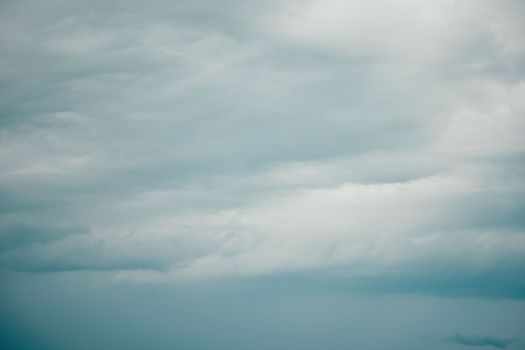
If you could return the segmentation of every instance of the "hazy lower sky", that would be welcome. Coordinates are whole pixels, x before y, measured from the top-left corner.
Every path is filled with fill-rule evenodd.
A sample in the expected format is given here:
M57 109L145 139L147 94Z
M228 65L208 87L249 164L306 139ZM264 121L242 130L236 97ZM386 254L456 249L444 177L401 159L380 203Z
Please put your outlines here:
M525 1L518 0L159 0L149 1L2 0L0 8L0 348L11 350L165 350L414 350L525 349Z

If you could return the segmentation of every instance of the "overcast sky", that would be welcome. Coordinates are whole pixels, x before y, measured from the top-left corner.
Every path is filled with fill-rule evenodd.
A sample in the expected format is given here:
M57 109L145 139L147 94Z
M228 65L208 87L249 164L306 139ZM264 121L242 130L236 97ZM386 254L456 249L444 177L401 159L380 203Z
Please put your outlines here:
M525 348L525 30L525 3L520 0L157 0L153 1L5 0L0 2L0 303L0 340L16 350L169 349L179 350L322 349L419 350Z

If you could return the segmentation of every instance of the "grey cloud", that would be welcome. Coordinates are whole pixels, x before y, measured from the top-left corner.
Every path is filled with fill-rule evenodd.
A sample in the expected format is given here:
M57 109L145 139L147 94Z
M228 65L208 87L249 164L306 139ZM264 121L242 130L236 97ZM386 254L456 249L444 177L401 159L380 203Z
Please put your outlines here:
M9 257L9 261L2 263L3 267L15 271L33 273L53 273L76 272L91 271L104 273L113 272L138 271L150 271L161 272L167 268L157 261L142 261L138 259L130 259L129 261L101 259L95 261L91 259L87 260L80 258L57 259L54 261L32 261L31 257L25 256L15 258Z
M510 347L515 341L511 339L507 339L489 336L465 335L458 333L453 336L447 337L446 341L466 346L481 347L490 347L494 348L503 349Z
M519 74L521 24L516 22L509 1L497 6L464 2L453 6L441 4L437 13L470 30L461 32L417 19L413 28L378 26L379 36L370 42L375 58L350 54L344 48L370 44L354 34L370 29L368 22L346 27L348 11L333 12L339 6L349 6L368 14L368 5L333 1L334 8L325 8L346 25L310 30L319 13L285 12L288 2L229 1L159 2L146 6L115 1L96 3L50 1L47 5L31 1L2 3L2 95L1 206L3 226L11 229L5 240L6 250L17 250L1 257L10 268L30 270L154 270L171 278L182 270L189 274L276 274L313 269L356 267L356 257L365 265L379 263L399 270L412 263L422 267L422 273L432 270L426 259L445 269L456 263L467 276L469 267L486 271L521 269L523 189L523 168L520 114L523 110ZM390 40L422 32L430 25L429 37L406 40L407 50L414 49L410 63L393 54ZM285 26L291 23L308 38L301 38L279 26L268 28L282 14ZM475 294L460 278L449 276L452 283ZM84 236L60 227L89 227ZM27 223L12 225L11 216L22 216ZM417 283L404 282L406 289L417 289ZM474 57L489 57L477 66ZM510 295L516 285L506 280ZM493 23L493 32L487 31L488 22ZM511 72L502 70L506 61Z
M15 223L11 225L2 227L0 229L0 252L16 249L26 248L28 246L36 244L44 244L52 242L71 235L80 234L85 234L90 231L84 227L66 226L50 226L34 224Z
M360 349L449 350L463 345L508 348L522 344L507 342L523 334L525 289L525 164L524 79L525 35L523 1L417 0L382 1L312 0L237 0L153 1L8 0L0 2L0 309L0 343L12 348L71 349ZM441 341L458 330L472 334L495 334L502 338L458 334Z

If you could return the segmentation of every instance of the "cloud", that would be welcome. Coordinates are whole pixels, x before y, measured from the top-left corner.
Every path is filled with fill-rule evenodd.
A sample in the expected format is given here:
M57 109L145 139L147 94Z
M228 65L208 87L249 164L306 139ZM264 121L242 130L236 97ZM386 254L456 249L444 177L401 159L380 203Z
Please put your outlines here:
M436 72L448 74L491 74L498 71L513 79L523 76L523 67L520 61L525 49L522 43L524 31L523 24L515 13L523 7L519 1L507 1L502 5L495 5L488 1L405 0L399 1L371 1L366 3L339 0L319 1L286 1L282 11L270 17L263 25L280 40L312 50L326 52L332 55L342 55L381 65L394 65L399 69L410 68L404 65L409 63L412 70L420 74L425 74L419 70L425 67L432 68Z
M25 248L29 245L40 244L46 244L71 235L87 233L87 229L79 227L57 226L35 225L31 225L20 223L13 223L13 224L6 226L0 228L0 251L9 251L9 250Z
M513 348L523 331L525 300L525 102L525 8L522 0L281 0L107 1L53 0L0 1L0 309L0 341L15 348L186 349L192 348L265 349L415 349L442 350L458 347Z
M507 348L513 344L515 340L488 336L468 336L458 333L453 336L447 337L446 340L448 342L454 343L466 346L483 347L491 347L501 349Z
M16 271L101 271L118 279L142 281L168 281L257 277L296 274L316 278L319 273L369 286L384 279L383 288L443 294L443 289L478 295L485 293L478 287L481 276L506 275L488 295L523 296L523 287L514 277L524 269L524 202L523 83L524 31L517 1L375 1L368 3L332 0L328 1L243 2L223 1L180 3L159 1L146 10L137 4L122 7L118 0L87 8L82 2L3 2L0 23L1 46L2 117L0 191L3 235L2 266Z

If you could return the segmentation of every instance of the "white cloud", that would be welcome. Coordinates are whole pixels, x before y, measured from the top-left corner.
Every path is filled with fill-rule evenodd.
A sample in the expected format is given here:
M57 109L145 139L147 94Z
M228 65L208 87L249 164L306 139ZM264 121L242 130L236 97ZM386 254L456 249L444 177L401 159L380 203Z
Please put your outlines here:
M471 22L479 21L479 8L476 4L463 2L452 3L438 0L415 1L411 0L393 1L370 1L366 2L337 0L321 1L288 1L284 7L284 11L270 20L267 25L278 36L307 45L312 45L338 53L368 57L384 58L394 55L401 59L411 61L415 58L423 57L435 59L442 55L445 47L456 47L458 41L468 39L478 28L472 28ZM465 26L459 31L460 26Z

